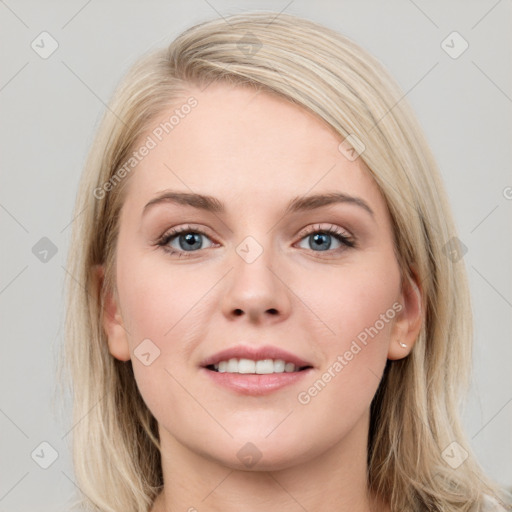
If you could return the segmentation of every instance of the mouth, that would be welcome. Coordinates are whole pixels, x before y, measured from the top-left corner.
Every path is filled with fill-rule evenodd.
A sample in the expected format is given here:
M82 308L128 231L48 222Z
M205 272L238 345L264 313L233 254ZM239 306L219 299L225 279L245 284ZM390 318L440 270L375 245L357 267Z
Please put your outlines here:
M313 363L279 347L270 345L258 346L244 344L231 347L209 356L200 363L201 369L214 384L239 395L264 396L289 386L297 385L315 370Z
M290 361L269 359L259 359L231 358L221 360L217 363L204 364L201 369L211 382L238 395L259 397L264 396L290 386L297 385L315 370L311 365L298 366Z
M270 374L295 373L307 370L313 367L309 365L299 366L292 362L281 359L263 359L255 360L243 358L231 358L228 360L222 360L217 363L204 366L207 370L220 373L263 375Z

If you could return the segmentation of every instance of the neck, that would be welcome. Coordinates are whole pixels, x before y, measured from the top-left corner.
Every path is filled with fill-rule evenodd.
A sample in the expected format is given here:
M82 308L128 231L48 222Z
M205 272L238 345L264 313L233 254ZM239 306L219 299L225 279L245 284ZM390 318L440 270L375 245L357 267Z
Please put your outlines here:
M366 473L367 438L369 415L365 415L362 420L365 424L356 426L341 440L325 452L313 458L292 462L284 469L263 471L235 469L191 450L161 429L162 465L164 480L164 490L158 497L151 512L174 512L178 511L201 512L237 512L250 506L251 512L295 512L300 509L318 512L385 512L390 510L386 504L368 493Z

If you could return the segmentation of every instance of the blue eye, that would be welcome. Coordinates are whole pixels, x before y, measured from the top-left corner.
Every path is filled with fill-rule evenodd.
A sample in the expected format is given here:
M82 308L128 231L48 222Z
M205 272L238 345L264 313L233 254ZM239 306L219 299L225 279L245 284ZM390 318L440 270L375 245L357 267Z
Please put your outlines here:
M197 229L194 229L189 226L175 229L170 232L165 234L157 243L157 245L162 246L169 254L177 254L181 257L182 255L186 257L190 255L186 253L194 252L204 248L201 237L207 237L205 233ZM176 242L178 243L178 247L171 245Z
M202 237L202 234L189 232L183 235L181 234L176 236L177 240L179 243L180 249L187 251L202 248L202 243L200 237Z
M193 252L197 252L202 249L209 248L214 245L210 238L202 230L188 226L176 228L165 234L155 243L162 247L167 253L181 257L191 257ZM355 240L345 232L336 226L332 226L327 228L321 228L318 226L301 238L301 242L305 240L309 240L308 247L302 247L300 248L310 249L314 252L325 252L330 251L335 253L350 247L355 247ZM203 236L210 241L209 247L203 247ZM334 243L337 247L332 247L334 238Z
M326 229L322 229L318 227L302 238L301 240L307 240L309 241L307 249L311 249L315 252L322 252L330 250L334 251L339 250L342 246L351 247L355 246L354 240L347 234L335 226L333 226ZM333 238L338 247L332 247Z
M304 238L309 240L309 248L315 250L317 249L321 251L325 251L330 249L334 238L331 234L327 233L320 232L308 236ZM335 242L341 245L341 242L335 238Z

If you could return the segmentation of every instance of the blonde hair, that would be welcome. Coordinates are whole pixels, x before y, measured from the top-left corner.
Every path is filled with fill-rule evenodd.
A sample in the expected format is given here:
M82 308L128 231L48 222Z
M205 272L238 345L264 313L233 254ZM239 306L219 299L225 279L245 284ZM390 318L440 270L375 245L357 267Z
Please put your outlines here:
M486 494L499 497L502 490L486 478L472 453L459 419L460 398L467 391L471 369L472 323L468 284L463 260L449 257L446 244L452 244L456 231L437 166L413 113L402 92L379 62L349 39L312 21L285 14L254 12L201 23L183 32L169 47L146 55L130 70L118 88L101 123L83 172L76 203L68 268L66 333L63 368L73 390L73 459L77 484L83 494L82 507L101 512L146 512L163 487L157 423L139 394L130 361L122 362L110 355L101 319L105 291L115 291L116 236L127 177L101 198L93 193L114 177L157 115L178 99L191 83L202 87L217 81L260 88L310 110L338 133L341 139L361 141L366 149L360 154L385 198L393 223L397 258L403 279L415 275L421 285L425 322L409 357L387 363L381 383L372 403L368 451L368 487L389 503L392 511L480 511ZM470 456L455 470L443 459L443 451L456 441ZM103 288L94 277L94 267L104 263L106 268Z

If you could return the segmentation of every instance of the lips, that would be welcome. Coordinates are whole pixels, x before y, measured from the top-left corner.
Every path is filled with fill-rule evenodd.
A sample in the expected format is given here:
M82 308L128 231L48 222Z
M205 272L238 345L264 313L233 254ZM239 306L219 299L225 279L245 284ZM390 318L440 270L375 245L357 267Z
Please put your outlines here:
M268 359L281 360L292 363L299 369L313 367L312 363L305 360L292 353L276 347L268 345L261 347L253 347L246 345L239 345L218 352L208 357L201 362L200 366L205 368L212 365L217 364L221 361L225 361L233 358L240 359L250 359L254 361Z

